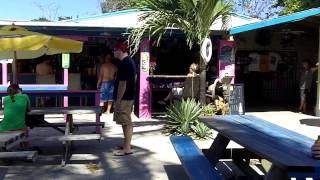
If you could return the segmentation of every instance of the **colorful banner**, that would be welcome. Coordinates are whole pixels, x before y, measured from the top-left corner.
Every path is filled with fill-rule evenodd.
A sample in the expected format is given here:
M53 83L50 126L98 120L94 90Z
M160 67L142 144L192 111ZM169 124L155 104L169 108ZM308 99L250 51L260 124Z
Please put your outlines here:
M235 43L236 42L232 41L221 40L219 43L218 55L219 61L219 78L221 79L226 76L232 76L233 78L231 83L234 83L235 69Z

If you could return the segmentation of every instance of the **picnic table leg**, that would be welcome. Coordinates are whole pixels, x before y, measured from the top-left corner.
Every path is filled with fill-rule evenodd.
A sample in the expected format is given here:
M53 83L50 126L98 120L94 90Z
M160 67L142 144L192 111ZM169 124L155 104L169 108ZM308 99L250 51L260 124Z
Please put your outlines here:
M71 141L66 141L62 142L64 143L64 151L63 158L61 164L63 166L65 166L67 163L71 155ZM68 135L72 133L73 129L73 121L72 116L71 114L67 114L66 116L66 120L65 135Z
M254 170L250 167L250 159L247 159L244 161L243 157L242 157L236 156L238 157L232 157L232 160L237 167L245 174L247 179L261 179L261 175L260 175ZM285 180L284 178L283 180Z
M216 165L221 157L222 157L226 150L226 148L228 144L230 141L229 139L219 133L218 134L214 140L212 144L208 150L204 150L203 152L213 166L217 166Z
M265 178L265 180L282 180L291 179L288 177L288 173L287 170L282 169L273 164L272 165L270 169L266 175Z
M100 105L100 101L99 103L100 99L100 95L97 91L97 93L95 93L95 106L99 107ZM96 123L99 124L100 124L100 114L96 113ZM97 124L96 128L96 132L97 134L101 134L101 126L98 126Z

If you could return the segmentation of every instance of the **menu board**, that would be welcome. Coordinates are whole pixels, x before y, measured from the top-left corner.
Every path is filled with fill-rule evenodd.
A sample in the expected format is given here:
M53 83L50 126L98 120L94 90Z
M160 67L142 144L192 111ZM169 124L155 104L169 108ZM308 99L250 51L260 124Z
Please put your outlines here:
M230 114L235 115L242 115L245 113L245 109L244 92L244 88L243 84L232 84L230 88L229 104Z

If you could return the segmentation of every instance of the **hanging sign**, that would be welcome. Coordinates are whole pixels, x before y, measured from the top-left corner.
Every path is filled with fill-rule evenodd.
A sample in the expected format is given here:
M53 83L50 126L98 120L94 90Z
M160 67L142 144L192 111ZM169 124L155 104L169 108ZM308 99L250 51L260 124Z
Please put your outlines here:
M200 52L201 56L204 60L206 64L209 62L212 56L212 43L210 39L208 38L206 38L203 42L201 46Z
M149 52L141 52L141 71L144 72L149 73L149 62L150 56Z
M62 54L62 68L67 69L70 67L70 54Z

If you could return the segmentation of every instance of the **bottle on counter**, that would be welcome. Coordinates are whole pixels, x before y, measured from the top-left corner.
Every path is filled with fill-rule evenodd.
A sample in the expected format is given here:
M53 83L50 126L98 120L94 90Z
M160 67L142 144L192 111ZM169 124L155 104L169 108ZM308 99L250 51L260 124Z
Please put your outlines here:
M311 149L312 157L315 159L319 159L320 161L320 134L317 139L314 143Z

